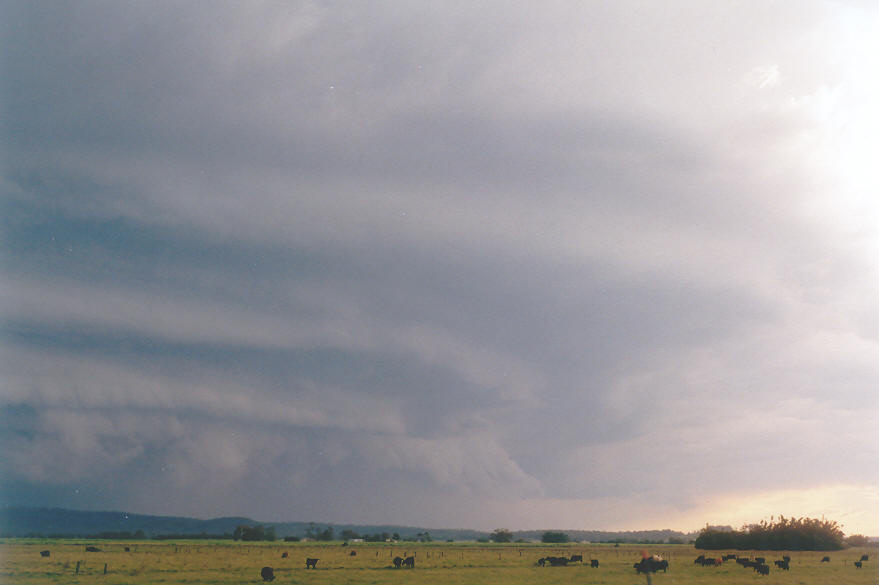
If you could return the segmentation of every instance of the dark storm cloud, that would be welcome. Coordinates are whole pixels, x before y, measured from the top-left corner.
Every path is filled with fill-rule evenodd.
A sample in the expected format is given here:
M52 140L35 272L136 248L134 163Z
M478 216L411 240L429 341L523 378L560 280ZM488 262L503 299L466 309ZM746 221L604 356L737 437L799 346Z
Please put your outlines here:
M565 522L568 502L582 503L582 527L630 527L652 499L680 512L697 509L704 495L818 486L871 484L871 470L834 455L871 430L859 422L877 407L865 390L878 380L875 342L858 316L870 314L870 265L833 219L804 212L833 180L813 168L821 85L834 81L834 62L805 40L829 8L714 10L682 2L666 13L635 6L455 7L289 5L76 3L45 5L12 3L3 18L3 357L6 382L2 396L4 497L8 501L197 515L246 514L266 519L501 525L534 524L533 509Z

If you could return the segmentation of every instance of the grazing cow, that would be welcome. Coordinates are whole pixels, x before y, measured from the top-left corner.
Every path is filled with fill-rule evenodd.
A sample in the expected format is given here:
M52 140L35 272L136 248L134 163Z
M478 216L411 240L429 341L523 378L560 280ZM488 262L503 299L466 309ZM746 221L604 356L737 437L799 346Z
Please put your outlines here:
M537 560L537 565L542 567L545 566L546 559L545 558L541 558Z
M351 550L349 554L349 556L356 556L357 554L358 553L354 550Z
M311 568L316 569L316 565L319 560L318 558L307 558L306 561L306 569Z
M734 554L729 554L727 555L723 555L722 558L723 561L736 560L738 555Z
M404 559L403 558L402 564L404 567L413 568L414 570L415 564L415 557L413 556L409 556Z
M288 552L283 552L281 556L281 558L288 558Z
M571 555L570 560L570 562L583 562L583 556L581 555Z
M87 546L85 549L86 552L101 552L101 549L97 548L99 547L91 546Z
M565 566L569 563L569 559L564 557L546 557L545 560L549 562L550 566Z
M759 564L765 564L765 558L763 557L755 557L755 562Z
M862 569L862 561L856 561L854 564L856 568L860 569L861 567Z
M820 562L822 563L826 562L830 562L830 557L828 556L824 556L821 560Z
M861 556L860 560L861 562L870 560L869 559L869 555L867 554L865 554Z
M591 559L590 562L590 567L593 568L598 568L599 566L599 561L596 559Z
M694 560L694 564L702 564L705 559L705 557L704 555L700 555Z
M789 563L791 561L791 557L787 555L784 555L782 558L784 561Z
M637 573L654 573L660 570L667 573L668 565L668 561L664 559L659 559L652 557L645 557L639 562L634 564Z
M758 574L763 575L768 575L769 573L769 566L765 564L756 564L754 568L754 569Z
M269 566L266 566L261 569L261 576L264 581L273 581L275 577L273 573L273 568Z
M393 562L395 568L398 569L401 567L403 561L402 557L396 556L398 557L394 557Z
M49 557L50 555L50 551L48 550L42 550L44 551L40 551L41 558L42 557Z
M777 560L773 563L779 568L785 570L789 570L789 561L785 560Z

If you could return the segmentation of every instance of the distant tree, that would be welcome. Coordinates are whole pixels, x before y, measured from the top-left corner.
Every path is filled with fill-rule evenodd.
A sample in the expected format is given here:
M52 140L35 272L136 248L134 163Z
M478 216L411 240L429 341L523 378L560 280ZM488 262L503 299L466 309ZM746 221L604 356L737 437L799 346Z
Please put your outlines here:
M569 538L567 534L563 532L557 531L548 531L544 532L541 539L543 543L564 543L569 542Z
M301 538L297 536L287 536L283 538L285 542L298 542L302 539Z
M499 543L508 543L512 542L514 535L510 530L504 528L500 528L493 531L491 538L494 542Z
M319 533L316 538L319 541L330 541L334 539L334 530L332 526L328 526L327 528Z
M849 536L845 540L845 544L850 547L864 547L869 545L869 538L863 535L858 534Z
M346 529L341 532L340 537L343 541L357 539L361 537L354 531L350 529Z
M743 550L838 550L843 547L844 535L836 521L830 521L806 518L786 518L781 515L777 521L773 518L768 522L764 521L744 527L741 531L729 530L720 531L706 526L699 534L695 542L696 548L708 550L734 549Z
M397 541L401 540L400 535L398 532L394 532L392 535L392 539L396 541Z
M233 540L250 541L260 541L269 540L273 541L276 539L275 528L271 527L267 529L260 525L253 526L239 525L234 529L232 536Z

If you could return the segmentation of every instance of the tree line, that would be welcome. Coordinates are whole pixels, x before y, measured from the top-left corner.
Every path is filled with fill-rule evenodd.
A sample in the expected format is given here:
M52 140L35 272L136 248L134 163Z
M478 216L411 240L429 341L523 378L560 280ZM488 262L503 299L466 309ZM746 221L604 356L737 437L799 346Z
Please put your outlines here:
M807 518L786 518L781 515L777 521L773 518L768 522L764 519L758 524L747 525L738 531L734 530L722 531L707 527L700 532L695 542L695 548L707 550L784 550L788 551L805 550L839 550L845 546L845 535L836 521Z

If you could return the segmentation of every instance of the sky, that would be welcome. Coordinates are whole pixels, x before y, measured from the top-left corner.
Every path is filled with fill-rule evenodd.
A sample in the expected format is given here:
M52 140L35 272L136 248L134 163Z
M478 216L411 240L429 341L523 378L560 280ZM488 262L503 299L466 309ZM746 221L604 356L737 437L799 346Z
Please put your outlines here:
M262 521L305 521L485 529L697 530L706 524L740 526L780 515L835 519L847 534L879 535L879 176L875 162L879 129L879 11L872 2L334 2L7 2L0 9L0 222L0 503L210 517L243 515Z

